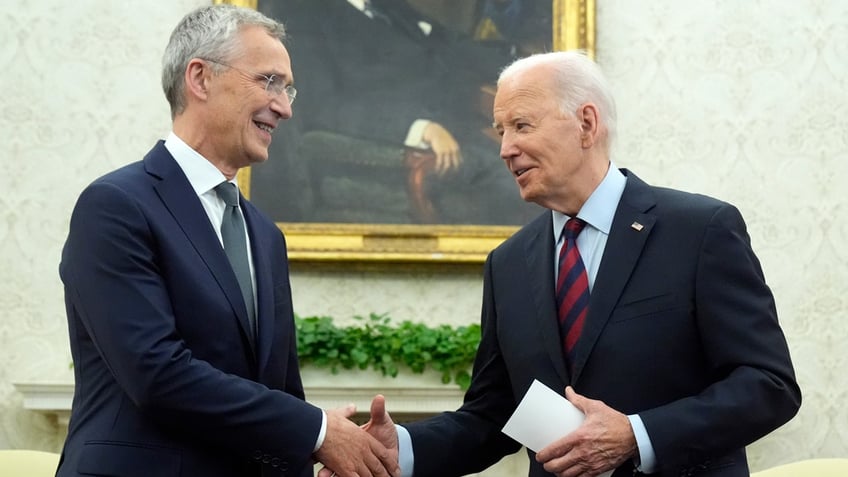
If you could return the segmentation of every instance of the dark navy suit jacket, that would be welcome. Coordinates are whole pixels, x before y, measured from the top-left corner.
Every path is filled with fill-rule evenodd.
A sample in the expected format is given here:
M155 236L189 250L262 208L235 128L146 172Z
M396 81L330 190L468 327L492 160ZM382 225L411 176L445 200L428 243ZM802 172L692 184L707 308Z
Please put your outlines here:
M784 336L778 323L774 301L750 242L743 219L735 207L708 197L650 186L625 170L627 183L615 215L591 296L585 327L579 343L573 374L565 367L558 332L554 299L552 219L548 211L490 253L485 267L481 339L471 385L460 410L408 425L415 454L415 477L463 475L480 470L520 447L499 431L535 378L561 393L568 384L587 397L599 400L625 414L640 414L653 444L662 476L691 475L733 477L749 475L744 447L789 420L798 410L801 398ZM548 476L531 451L529 476ZM630 461L616 472L616 477L633 474Z
M277 227L242 197L242 209L249 232L255 269L259 336L255 348L248 339L246 311L235 275L196 193L161 141L143 159L99 178L83 191L74 210L60 268L65 294L76 387L68 435L58 473L60 477L88 475L163 477L233 477L267 475L312 476L310 459L322 418L320 409L306 403L298 367L285 239Z

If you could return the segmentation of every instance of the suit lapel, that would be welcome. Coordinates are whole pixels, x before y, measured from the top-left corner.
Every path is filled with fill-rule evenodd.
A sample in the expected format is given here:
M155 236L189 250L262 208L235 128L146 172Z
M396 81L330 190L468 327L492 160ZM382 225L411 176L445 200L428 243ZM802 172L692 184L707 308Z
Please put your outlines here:
M239 322L245 338L252 344L250 328L239 286L228 260L204 209L185 175L165 147L161 140L144 159L145 169L151 174L160 178L154 189L185 234L188 240L208 267L230 303Z
M540 332L543 345L550 358L557 373L562 379L564 383L568 383L570 379L569 373L566 369L562 346L559 336L558 321L556 313L553 270L554 258L554 248L551 213L545 213L537 221L538 225L534 227L535 235L525 242L525 253L533 298L536 312L530 314L537 319L537 328Z
M656 204L649 186L627 170L621 170L628 178L623 194L615 213L607 242L590 298L586 320L582 334L577 344L576 358L573 364L574 382L578 380L593 348L609 319L638 261L644 246L656 222L656 216L646 213ZM638 223L641 227L632 225Z

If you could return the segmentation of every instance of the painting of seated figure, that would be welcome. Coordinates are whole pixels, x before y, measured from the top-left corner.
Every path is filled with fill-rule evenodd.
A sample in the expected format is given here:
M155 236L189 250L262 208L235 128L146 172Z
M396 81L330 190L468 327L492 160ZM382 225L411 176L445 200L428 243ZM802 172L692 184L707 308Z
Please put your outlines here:
M288 30L287 48L290 53L298 95L293 105L293 116L275 131L268 162L250 168L248 188L251 200L272 217L289 236L326 229L355 231L354 236L392 232L394 226L403 226L403 233L439 236L445 231L467 231L470 238L490 227L502 238L540 213L539 207L522 201L513 177L500 157L499 139L491 126L495 83L500 70L518 56L557 48L554 31L567 12L555 0L259 0L257 8L265 14L283 20ZM293 257L297 259L297 240L289 242Z

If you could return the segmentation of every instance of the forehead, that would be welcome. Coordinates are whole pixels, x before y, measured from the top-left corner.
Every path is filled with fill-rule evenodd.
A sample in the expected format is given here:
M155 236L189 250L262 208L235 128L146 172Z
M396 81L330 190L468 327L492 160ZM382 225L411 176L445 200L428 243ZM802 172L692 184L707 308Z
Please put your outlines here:
M252 68L255 72L271 73L288 79L292 78L291 64L290 57L287 50L280 40L267 32L264 28L257 26L246 26L239 31L240 52L238 60L243 61L245 66Z
M493 113L496 122L507 122L519 117L536 117L544 115L557 105L550 88L547 88L545 82L535 81L526 78L526 74L521 76L503 81L499 86L495 95Z

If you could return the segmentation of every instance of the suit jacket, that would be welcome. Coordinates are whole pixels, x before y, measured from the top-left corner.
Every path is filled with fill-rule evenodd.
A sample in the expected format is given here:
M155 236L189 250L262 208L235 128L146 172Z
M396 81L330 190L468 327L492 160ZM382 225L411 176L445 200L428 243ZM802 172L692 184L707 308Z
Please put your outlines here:
M284 237L272 223L242 197L242 208L250 237L256 278L258 338L254 349L246 333L249 328L244 302L230 264L198 198L179 166L160 141L140 162L130 164L95 181L83 191L74 209L59 271L63 280L75 377L75 392L68 434L57 476L62 477L86 475L179 477L225 477L269 475L312 476L310 459L322 418L320 409L306 403L298 368L291 296Z
M460 410L408 425L414 449L416 477L461 475L482 469L520 447L499 431L535 378L562 393L566 385L623 413L641 415L656 453L660 475L748 476L744 447L789 420L798 410L801 398L784 336L778 324L774 301L750 242L743 219L735 207L711 198L647 185L625 169L627 183L615 215L591 295L585 326L577 347L573 374L565 366L558 332L554 298L552 220L549 212L527 225L490 254L485 266L481 340L471 385ZM529 476L549 476L531 454ZM615 475L631 475L632 467L629 461Z

